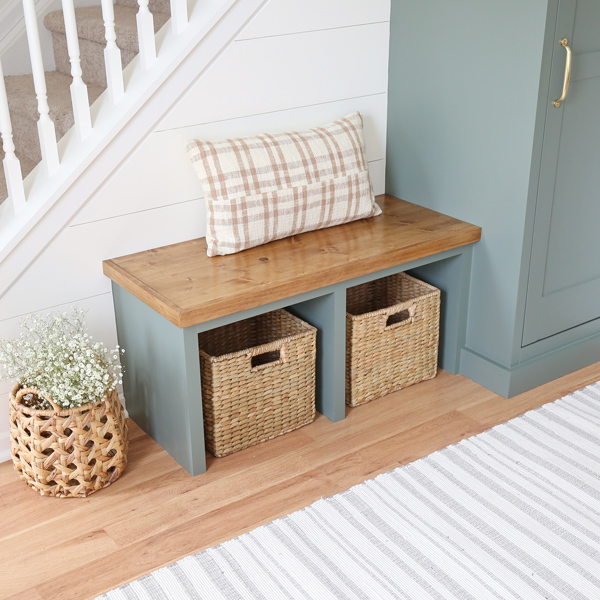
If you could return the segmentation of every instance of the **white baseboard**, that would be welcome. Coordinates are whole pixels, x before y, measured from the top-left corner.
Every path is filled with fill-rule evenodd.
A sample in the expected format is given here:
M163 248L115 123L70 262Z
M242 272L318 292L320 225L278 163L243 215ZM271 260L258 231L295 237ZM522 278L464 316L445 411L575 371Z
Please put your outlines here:
M10 436L8 431L0 433L0 463L11 460L10 447Z

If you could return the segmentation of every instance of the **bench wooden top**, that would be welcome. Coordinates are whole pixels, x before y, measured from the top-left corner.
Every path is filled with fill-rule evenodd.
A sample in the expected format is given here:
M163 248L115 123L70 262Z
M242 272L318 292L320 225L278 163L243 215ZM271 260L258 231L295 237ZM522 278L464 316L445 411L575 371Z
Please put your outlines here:
M189 326L387 268L478 241L481 236L481 228L433 211L389 196L379 196L377 200L383 210L383 215L276 241L229 256L207 257L205 239L201 238L103 261L104 274L180 328Z

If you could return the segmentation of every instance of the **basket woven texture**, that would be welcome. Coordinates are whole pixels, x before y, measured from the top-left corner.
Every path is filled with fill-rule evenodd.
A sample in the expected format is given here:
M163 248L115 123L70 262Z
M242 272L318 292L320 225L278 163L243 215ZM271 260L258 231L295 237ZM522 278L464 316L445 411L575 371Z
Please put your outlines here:
M14 465L23 481L44 496L63 497L84 497L111 484L121 475L127 463L128 431L125 416L116 392L110 392L104 400L69 409L62 410L45 396L55 406L54 410L36 410L23 405L21 401L25 395L31 393L42 396L38 390L28 388L22 389L17 383L11 391L9 405L11 453Z
M202 392L206 446L213 455L222 457L296 429L313 421L315 417L315 385L316 329L284 310L278 310L199 334Z
M440 291L436 288L404 273L394 275L347 289L346 404L356 406L413 384L436 377L439 334Z

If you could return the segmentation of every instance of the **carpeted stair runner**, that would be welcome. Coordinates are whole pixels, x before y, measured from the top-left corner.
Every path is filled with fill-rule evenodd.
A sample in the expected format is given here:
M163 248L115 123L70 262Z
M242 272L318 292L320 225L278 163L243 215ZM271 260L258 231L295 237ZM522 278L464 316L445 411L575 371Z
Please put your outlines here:
M32 75L6 76L5 81L12 123L16 153L21 161L23 178L41 161L41 154L37 130L38 113ZM51 118L55 124L57 141L73 126L74 122L70 91L72 79L70 75L71 69L67 48L63 15L62 11L56 11L45 15L44 25L52 34L56 71L45 72ZM87 85L90 104L94 102L106 87L106 79L104 62L105 30L100 6L75 9L76 15L83 79ZM117 45L121 50L123 67L130 63L139 51L136 20L137 0L116 0L114 8ZM155 31L159 30L170 17L170 0L150 0L149 7L154 16ZM4 171L0 167L0 204L7 198L7 192ZM0 159L5 158L2 152Z
M39 116L32 75L23 75L19 76L6 76L5 80L13 128L13 133L17 156L26 158L36 164L41 160L41 154L37 129L37 121ZM71 77L57 71L46 72L46 81L51 118L55 123L57 141L74 125L74 120L70 93ZM105 88L97 85L88 85L88 92L90 103L94 102Z
M36 162L32 161L25 157L21 156L17 152L17 155L20 161L22 174L24 179L33 169L37 164ZM7 196L7 187L6 183L4 170L0 165L0 205ZM2 149L0 147L0 164L4 159L5 155Z
M81 58L81 65L83 73L83 80L88 84L94 84L106 87L106 79L104 63L105 32L100 5L91 7L76 9L76 16ZM139 53L136 19L137 9L129 6L115 5L114 9L115 17L115 29L117 37L117 44L121 51L123 68ZM63 16L62 11L56 11L48 14L44 19L44 25L52 33L54 53L57 71L70 75L71 66L69 61ZM155 31L161 28L171 15L157 11L154 15Z

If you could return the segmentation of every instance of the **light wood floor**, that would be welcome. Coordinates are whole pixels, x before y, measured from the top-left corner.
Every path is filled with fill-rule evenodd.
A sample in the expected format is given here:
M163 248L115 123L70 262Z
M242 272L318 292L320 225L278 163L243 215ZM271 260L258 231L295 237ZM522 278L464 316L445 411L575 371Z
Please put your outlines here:
M320 415L312 425L227 458L209 460L207 474L192 478L133 424L128 468L120 480L86 499L56 499L40 497L19 480L10 462L0 464L0 598L18 600L87 600L166 564L226 540L360 482L484 430L600 379L600 362L508 401L461 377L442 372L436 378L349 411L344 422L332 423Z

